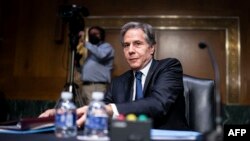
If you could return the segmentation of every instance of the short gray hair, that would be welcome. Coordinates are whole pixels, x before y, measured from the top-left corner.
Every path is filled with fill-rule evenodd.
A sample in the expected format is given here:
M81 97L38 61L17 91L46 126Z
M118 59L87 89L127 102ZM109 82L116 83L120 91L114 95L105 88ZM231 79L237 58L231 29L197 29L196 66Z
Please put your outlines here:
M155 33L152 26L148 24L144 23L136 22L130 22L126 23L126 24L122 26L122 28L120 32L120 41L122 45L124 42L124 36L126 32L130 29L141 29L145 34L145 39L147 42L147 43L151 45L151 46L156 44L155 35Z

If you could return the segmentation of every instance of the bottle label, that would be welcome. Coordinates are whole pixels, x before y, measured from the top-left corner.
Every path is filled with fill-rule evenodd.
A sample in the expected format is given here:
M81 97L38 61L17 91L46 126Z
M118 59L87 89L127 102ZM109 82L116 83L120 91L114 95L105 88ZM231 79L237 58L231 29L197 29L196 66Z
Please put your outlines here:
M66 127L64 126L68 127L72 127L76 125L76 113L72 112L74 113L70 113L56 114L55 117L55 123L57 127Z
M102 117L100 116L96 117L98 116L93 116L89 115L87 119L85 124L85 128L94 129L100 130L103 129L107 129L108 125L108 117L102 116Z

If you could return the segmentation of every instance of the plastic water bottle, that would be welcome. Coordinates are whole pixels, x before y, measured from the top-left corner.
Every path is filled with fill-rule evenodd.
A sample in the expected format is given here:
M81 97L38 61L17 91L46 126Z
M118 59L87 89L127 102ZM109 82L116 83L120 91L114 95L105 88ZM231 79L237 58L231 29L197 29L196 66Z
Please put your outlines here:
M56 108L55 123L55 133L56 137L63 138L73 137L77 135L76 116L76 107L74 103L72 101L73 95L71 92L63 91L61 94L61 99Z
M92 95L92 100L89 105L86 120L84 130L84 135L85 139L93 140L94 139L108 140L109 139L108 136L108 116L107 112L105 108L105 104L102 102L104 95L104 93L102 92L93 92Z

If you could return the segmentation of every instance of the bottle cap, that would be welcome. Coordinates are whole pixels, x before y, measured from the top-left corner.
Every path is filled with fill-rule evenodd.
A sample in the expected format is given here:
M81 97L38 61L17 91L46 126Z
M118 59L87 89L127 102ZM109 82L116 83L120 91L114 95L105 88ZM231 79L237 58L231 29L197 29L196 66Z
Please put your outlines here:
M71 100L73 98L73 94L70 92L66 91L62 91L61 94L61 98L65 100Z
M96 91L92 93L92 99L97 100L103 100L104 96L104 94L105 93Z

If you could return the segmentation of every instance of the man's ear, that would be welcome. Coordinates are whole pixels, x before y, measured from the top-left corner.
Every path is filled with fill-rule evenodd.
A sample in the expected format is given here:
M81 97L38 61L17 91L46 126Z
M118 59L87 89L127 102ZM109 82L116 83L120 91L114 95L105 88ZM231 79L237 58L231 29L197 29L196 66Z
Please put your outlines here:
M150 48L151 52L151 55L154 55L155 51L156 45L152 45Z

